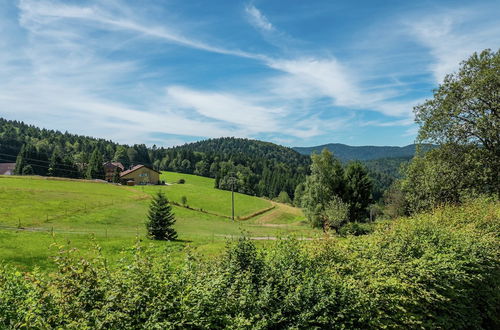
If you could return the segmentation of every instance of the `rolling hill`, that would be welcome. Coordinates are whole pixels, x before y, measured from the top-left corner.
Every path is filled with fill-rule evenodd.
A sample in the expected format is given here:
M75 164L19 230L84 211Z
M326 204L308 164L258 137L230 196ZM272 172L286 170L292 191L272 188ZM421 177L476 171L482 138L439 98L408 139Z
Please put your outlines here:
M411 144L403 147L391 146L353 146L337 143L328 144L311 147L295 147L292 149L304 155L309 155L315 152L317 153L321 152L325 148L332 152L339 159L344 162L352 160L358 160L362 161L386 158L412 158L416 152L417 146L416 144ZM424 150L427 150L433 147L432 145L424 145Z
M173 209L177 219L175 226L181 241L175 242L149 241L155 248L170 249L174 258L184 258L184 248L189 246L207 255L217 254L223 247L227 238L239 236L244 231L256 238L278 236L282 234L313 235L317 232L304 223L304 216L299 209L260 198L237 193L235 195L235 216L243 220L231 221L231 192L215 189L213 179L179 173L163 172L162 179L171 184L164 186L141 186L129 187L83 180L29 176L0 176L0 260L28 268L37 266L49 270L53 265L49 257L58 253L50 246L69 245L91 254L93 241L102 246L103 253L113 261L121 258L120 251L130 249L137 239L145 239L145 221L151 195L162 189L174 204ZM187 198L187 205L181 206L182 195ZM181 177L185 180L185 184L175 184Z

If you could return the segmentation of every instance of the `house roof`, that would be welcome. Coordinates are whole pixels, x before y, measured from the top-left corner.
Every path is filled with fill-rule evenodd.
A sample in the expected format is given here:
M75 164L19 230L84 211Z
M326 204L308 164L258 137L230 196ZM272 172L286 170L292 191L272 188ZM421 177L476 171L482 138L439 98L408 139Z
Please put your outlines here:
M106 162L102 165L104 166L108 166L111 165L115 167L119 167L122 171L125 169L122 163L120 162Z
M132 168L128 170L124 171L120 173L120 177L122 177L137 170L142 168L146 168L150 170L159 173L157 174L161 174L160 172L153 169L147 166L143 165L137 165Z
M12 174L15 168L16 163L0 163L0 175L6 175Z

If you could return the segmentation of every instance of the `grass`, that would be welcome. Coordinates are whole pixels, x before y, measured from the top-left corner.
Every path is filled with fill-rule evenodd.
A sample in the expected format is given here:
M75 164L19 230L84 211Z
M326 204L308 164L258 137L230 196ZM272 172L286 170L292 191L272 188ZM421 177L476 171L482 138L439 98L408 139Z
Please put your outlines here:
M229 191L214 189L214 180L212 179L198 176L171 172L162 172L161 179L172 185L162 186L136 186L136 188L146 193L153 193L160 189L164 190L169 199L180 204L182 196L187 197L187 205L198 209L202 209L211 213L226 216L231 216L231 192ZM235 203L235 217L244 217L260 210L268 208L272 205L270 201L242 194L234 193ZM179 179L185 179L185 184L178 184Z
M121 257L120 251L131 248L138 239L148 242L158 249L167 249L173 258L184 258L186 247L207 256L215 255L221 251L227 239L239 236L244 230L251 236L262 238L291 234L310 237L318 233L303 223L303 215L298 209L259 198L235 193L236 216L246 216L274 206L272 210L244 221L232 221L227 218L231 213L231 192L213 189L213 179L169 172L162 175L162 179L168 182L175 182L182 177L187 183L164 186L125 187L109 184L75 180L55 180L39 177L0 176L0 259L27 269L37 266L43 269L49 269L54 266L49 257L55 254L54 246L65 244L81 249L83 253L92 253L93 240L100 245L105 256L113 261ZM179 206L173 206L177 221L175 227L178 232L180 242L157 242L147 240L144 224L151 196L159 189L163 189L170 200L180 203L182 196L186 196L191 209ZM208 213L201 212L194 209L202 209Z

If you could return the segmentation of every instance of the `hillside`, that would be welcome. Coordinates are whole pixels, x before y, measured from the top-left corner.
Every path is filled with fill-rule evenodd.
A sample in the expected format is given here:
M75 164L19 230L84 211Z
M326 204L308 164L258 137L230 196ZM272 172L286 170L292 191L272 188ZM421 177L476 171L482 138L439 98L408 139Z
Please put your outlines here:
M283 190L293 199L296 186L305 180L305 176L309 173L310 158L290 148L263 141L230 137L210 139L170 148L158 147L154 146L150 148L142 144L136 144L132 146L118 144L107 140L39 128L16 121L9 121L0 118L0 162L15 162L18 154L24 144L26 151L26 163L31 166L34 174L43 176L48 175L52 160L56 159L56 167L60 168L59 173L68 172L68 177L81 178L85 177L85 166L89 161L91 153L97 148L105 161L121 161L126 167L138 163L152 166L157 169L197 175L215 179L212 184L219 189L230 190L232 177L237 178L233 189L244 194L276 198ZM338 144L329 144L335 147L333 151L335 156L345 162L352 159L371 160L380 156L389 157L399 154L410 155L405 157L378 160L373 164L366 162L375 185L374 195L376 199L380 198L383 192L398 176L397 170L400 164L413 156L415 145L404 147L354 147ZM303 152L315 150L322 150L322 146L310 148L296 148Z
M280 192L285 191L292 197L297 184L303 181L309 169L309 158L298 153L289 148L266 142L246 139L230 138L212 139L170 148L153 146L149 148L143 144L136 144L132 146L118 144L111 141L38 128L21 122L0 119L0 162L15 162L24 145L25 168L29 166L29 174L48 175L52 163L62 172L71 172L71 177L80 178L84 177L92 152L97 149L104 161L120 161L126 168L133 164L142 164L151 166L159 170L166 170L215 178L214 185L221 189L230 189L230 176L237 179L235 186L236 191L246 194L275 198ZM18 174L23 173L21 168Z
M49 247L54 243L70 245L91 253L92 237L102 246L104 254L114 260L120 258L119 251L132 247L137 237L143 239L145 235L145 221L151 195L161 188L170 200L176 204L173 209L177 219L175 226L181 241L170 243L151 241L155 246L173 248L173 255L183 259L183 248L189 246L209 255L221 250L227 238L239 236L243 230L253 237L274 237L286 233L310 236L316 232L303 223L304 218L300 210L259 198L235 193L235 216L246 220L231 221L231 192L214 189L214 180L191 175L164 172L161 177L171 185L163 186L143 186L127 187L89 181L36 177L0 176L0 259L27 268L37 267L52 268L52 263L48 257L56 252ZM187 198L187 206L181 206L182 195ZM185 184L175 184L181 178L185 179ZM268 223L276 224L269 227Z
M315 152L317 153L321 152L325 148L332 152L335 156L344 162L352 160L360 160L360 161L377 159L388 158L412 158L416 151L417 145L413 144L402 147L392 146L353 146L337 143L332 143L323 145L311 147L293 147L294 150L304 155L309 155ZM431 144L424 147L427 149L432 148Z

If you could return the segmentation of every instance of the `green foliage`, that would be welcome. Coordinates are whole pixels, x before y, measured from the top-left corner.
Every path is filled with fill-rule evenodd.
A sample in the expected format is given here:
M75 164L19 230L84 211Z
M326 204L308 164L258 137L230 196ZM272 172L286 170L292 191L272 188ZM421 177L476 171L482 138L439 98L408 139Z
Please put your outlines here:
M89 163L87 167L86 176L87 179L104 179L105 173L104 174L103 159L102 154L100 153L98 149L95 149L92 154Z
M333 196L333 198L329 201L324 210L321 216L323 218L323 222L325 227L334 229L337 231L345 224L349 221L349 204L343 202L341 198L337 196Z
M288 204L292 204L292 202L287 192L286 191L282 191L275 200L278 202Z
M341 164L328 150L324 149L322 153L312 155L311 175L306 178L305 189L302 204L305 210L305 214L312 225L320 228L324 226L324 219L322 216L326 206L335 196L343 196L345 191L344 172Z
M205 261L191 255L181 267L173 267L170 256L137 246L131 250L133 254L116 267L110 267L102 256L84 260L76 251L61 249L56 258L58 270L49 276L38 273L23 273L6 266L0 267L0 328L126 328L255 328L260 329L295 328L362 329L385 328L446 328L461 329L484 328L494 329L499 327L500 290L499 202L479 199L459 208L441 208L432 213L395 221L380 227L373 234L360 237L349 236L343 240L319 240L311 243L289 239L278 240L268 249L260 250L250 240L243 238L229 245L224 254L217 259Z
M384 194L396 180L402 178L401 168L405 166L413 157L400 157L398 158L383 158L363 161L362 163L368 172L368 174L373 184L372 195L374 201L379 201L384 198ZM430 145L423 149L424 152L432 149Z
M487 188L500 195L500 50L495 52L488 49L479 54L475 53L467 60L461 63L460 69L455 73L447 75L444 81L434 93L433 99L427 101L414 109L416 120L420 125L418 140L433 142L442 145L450 145L471 147L475 145L474 160L487 169L488 175L478 182L478 186L486 184ZM449 159L449 163L462 163L462 154L460 153Z
M184 178L180 178L177 182L179 184L184 184L186 182Z
M151 202L148 214L148 220L146 223L148 234L151 239L160 240L174 240L177 238L177 234L173 227L176 221L170 203L161 189L153 198Z
M482 153L475 146L452 145L448 144L435 149L422 156L415 157L406 169L404 178L400 183L400 188L405 198L405 204L407 211L411 213L431 209L442 204L454 204L462 202L466 196L492 192L488 183L491 174L488 167L484 165L484 160L478 152Z
M35 172L32 166L30 165L25 165L22 169L21 175L34 175L35 173Z
M354 222L350 222L343 226L342 226L338 232L339 235L344 236L350 235L357 236L366 235L372 233L374 229L373 224L363 223Z
M187 197L186 196L182 196L181 199L182 206L183 205L187 205Z
M371 196L373 185L371 179L370 179L366 170L360 162L350 162L345 169L345 187L344 200L349 206L349 217L351 221L365 221L368 217L368 206L371 201Z
M360 162L352 162L348 164L345 171L342 165L328 150L324 149L320 155L314 154L312 156L311 175L307 177L304 188L297 186L297 192L299 196L297 203L304 207L307 218L314 227L323 227L328 226L328 217L325 212L327 208L331 209L332 214L338 213L334 216L335 220L330 225L337 229L347 220L352 221L362 221L366 220L368 213L367 208L371 201L372 183L366 170ZM348 207L348 217L344 219L342 211L345 203Z
M337 143L332 143L323 145L311 147L295 147L293 149L305 155L311 155L314 153L319 153L325 149L336 155L337 158L343 162L356 161L365 161L388 158L404 158L408 159L414 156L417 146L413 144L402 147L388 146L353 146Z

